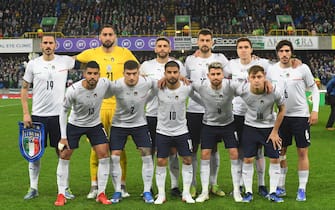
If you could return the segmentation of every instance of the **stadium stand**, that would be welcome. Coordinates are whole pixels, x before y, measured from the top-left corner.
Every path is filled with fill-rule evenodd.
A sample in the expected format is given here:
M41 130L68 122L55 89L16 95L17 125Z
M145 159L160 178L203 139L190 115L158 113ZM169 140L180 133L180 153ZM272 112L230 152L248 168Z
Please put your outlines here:
M245 1L225 0L188 0L184 1L176 0L172 1L164 0L157 1L151 0L136 0L132 1L110 0L102 0L98 1L88 0L77 0L73 1L61 0L53 0L49 1L43 0L20 0L16 1L2 0L0 7L0 37L17 37L21 36L26 32L36 32L40 27L42 17L58 17L57 27L50 27L44 26L43 31L49 32L54 31L62 32L66 36L93 36L97 34L101 26L107 23L115 25L118 34L123 36L134 35L153 35L164 34L166 30L174 29L174 15L190 15L192 18L192 30L197 30L204 27L212 29L215 34L242 34L267 33L272 29L278 29L276 17L278 15L291 15L295 26L295 30L302 29L306 30L312 34L334 34L335 22L335 1L317 0L294 0L290 1L284 0L249 0ZM284 29L288 26L283 25L279 29Z
M25 70L24 63L27 59L27 55L8 55L8 53L6 57L0 57L0 89L3 88L20 88L21 86L22 79Z
M192 15L192 20L200 23L200 27L207 27L212 29L215 34L252 34L254 31L259 29L265 33L269 32L271 29L278 28L276 18L277 15L291 15L296 29L306 29L311 32L314 31L318 33L332 34L334 31L335 22L334 21L335 1L330 1L318 0L320 1L309 0L305 1L299 0L288 1L284 0L269 0L265 1L257 0L238 1L232 0L221 1L215 0L204 0L200 2L193 0L187 1L179 1L175 8L175 13L182 15ZM285 25L280 29L285 29Z
M55 16L60 15L59 4L60 6L60 1L32 0L18 0L14 1L8 0L2 0L0 6L0 36L5 37L18 37L22 36L26 32L35 32L40 27L40 23L43 17ZM44 31L51 31L56 29L46 27Z
M134 35L156 35L161 33L166 27L166 20L164 15L165 5L167 1L159 1L147 0L149 1L140 0L132 1L130 5L124 1L102 1L98 3L94 1L77 1L68 7L67 13L68 15L62 30L63 34L71 36L86 35L97 35L101 26L108 23L114 25L118 34L123 36Z
M322 85L326 85L329 80L335 75L335 65L334 67L335 61L335 53L333 52L321 52L317 53L315 52L307 55L307 58L309 62L309 65L312 71L314 76L320 79Z

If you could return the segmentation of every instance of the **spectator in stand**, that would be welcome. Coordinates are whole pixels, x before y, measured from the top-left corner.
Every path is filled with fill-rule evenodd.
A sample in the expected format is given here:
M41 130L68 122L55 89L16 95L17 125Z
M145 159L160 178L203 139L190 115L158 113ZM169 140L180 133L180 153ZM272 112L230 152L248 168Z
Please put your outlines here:
M17 37L21 35L26 32L35 31L34 25L39 25L42 17L55 16L54 12L56 7L56 1L49 2L47 1L28 0L26 1L21 0L19 1L2 1L0 8L0 27L4 33L3 36L12 37Z
M287 33L287 35L293 35L294 34L294 30L293 26L289 24L286 29Z

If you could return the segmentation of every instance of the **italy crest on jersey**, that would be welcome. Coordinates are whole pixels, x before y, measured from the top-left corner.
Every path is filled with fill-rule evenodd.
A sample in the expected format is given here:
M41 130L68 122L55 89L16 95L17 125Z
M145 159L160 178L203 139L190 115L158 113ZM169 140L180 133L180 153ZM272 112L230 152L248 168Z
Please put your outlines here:
M24 124L23 122L19 122L19 145L20 151L22 155L27 161L32 162L33 162L40 159L44 153L45 149L44 147L45 135L44 125L41 123L33 122L33 126L30 128L24 128Z

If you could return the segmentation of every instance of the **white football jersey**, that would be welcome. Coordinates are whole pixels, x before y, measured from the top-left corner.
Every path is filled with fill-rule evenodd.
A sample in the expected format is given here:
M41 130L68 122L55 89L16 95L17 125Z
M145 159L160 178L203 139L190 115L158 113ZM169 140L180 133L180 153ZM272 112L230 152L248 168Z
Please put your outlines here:
M74 68L75 61L72 57L68 56L55 55L54 59L50 61L45 61L42 56L41 56L29 61L23 78L27 82L33 84L32 111L32 115L43 116L59 116L65 92L68 70Z
M61 133L62 137L66 137L66 125L67 113L71 108L70 114L68 118L68 122L73 125L80 127L93 127L101 123L100 114L100 110L103 98L111 97L109 93L112 87L112 83L106 78L100 78L95 89L89 90L84 88L82 84L83 80L81 80L68 87L66 92L61 111L60 117L60 121Z
M159 63L156 58L151 60L143 62L140 67L140 71L142 75L146 75L145 76L157 81L164 77L165 68L164 70L165 63ZM158 100L155 96L152 100L148 101L147 105L146 106L146 116L155 117L157 116L158 104ZM172 59L174 58L169 58L169 61L173 60L174 61L178 63L180 67L180 71L181 75L185 76L186 75L186 71L184 65L178 60Z
M145 116L145 105L147 101L148 97L152 91L151 91L155 84L155 82L149 78L145 78L140 75L138 82L135 86L130 86L126 85L123 77L117 80L112 82L112 93L116 99L116 110L112 122L112 126L119 127L129 128L130 127L137 127L142 126L147 124Z
M240 86L236 90L236 94L240 96L247 106L247 111L245 114L245 120L244 124L252 127L261 128L269 128L273 127L276 119L276 115L273 110L275 104L279 105L283 105L285 102L283 91L278 88L274 86L273 92L269 94L266 93L262 94L255 94L251 93L250 88L250 84L246 82Z
M187 86L181 83L179 88L171 90L167 88L159 89L157 94L158 100L158 108L157 123L157 127L156 132L167 136L178 136L187 133L188 131L186 120L186 101L190 94L191 94L192 90L191 86Z
M208 80L201 83L192 83L192 87L199 93L204 104L205 110L203 117L203 123L207 125L214 126L224 126L229 124L234 121L232 111L232 101L234 97L234 89L232 89L230 85L231 81L227 79L223 79L221 88L215 91L211 86L210 82Z
M262 66L265 70L266 73L268 71L267 70L271 64L268 59L253 59L250 63L245 65L241 63L240 58L236 58L238 59L234 59L230 60L226 68L226 72L230 75L233 81L237 81L242 82L246 81L248 77L248 70L251 66L258 65ZM247 107L244 101L238 96L234 98L233 103L233 114L236 115L244 116L247 110Z
M315 84L314 78L309 67L305 63L295 68L281 68L279 62L270 67L269 73L271 76L271 80L273 84L278 84L279 87L284 90L284 94L287 99L285 103L286 107L286 112L285 116L298 117L309 117L310 115L309 108L306 97L306 93L305 93L307 89Z
M227 66L228 60L223 54L219 53L212 53L211 57L206 58L196 57L193 55L191 55L186 58L185 65L187 76L191 81L196 82L200 82L207 79L208 68L209 64L213 63L214 62L220 62L224 68L224 72L226 64ZM190 99L189 100L187 107L187 112L196 113L203 113L205 112L204 107L194 101L195 100Z

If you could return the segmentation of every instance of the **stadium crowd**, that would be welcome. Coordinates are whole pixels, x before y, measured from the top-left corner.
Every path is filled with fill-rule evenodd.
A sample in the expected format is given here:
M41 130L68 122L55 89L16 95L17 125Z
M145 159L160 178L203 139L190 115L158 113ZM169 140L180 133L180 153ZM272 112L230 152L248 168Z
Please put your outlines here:
M24 74L25 71L24 62L27 61L27 56L19 56L13 55L15 56L1 57L0 58L0 89L5 88L5 89L10 88L20 88L22 83L22 78Z
M105 24L110 23L114 25L118 34L123 36L132 35L138 35L142 34L153 35L160 34L166 27L167 22L164 14L167 14L165 5L168 1L152 1L154 0L146 1L140 0L134 1L130 4L124 1L102 1L99 3L88 1L91 3L81 0L67 5L67 11L68 15L62 33L70 36L79 35L98 35L101 26Z
M319 78L321 82L321 84L326 85L329 80L335 75L335 66L334 68L335 55L332 53L326 53L322 52L320 53L312 53L307 55L308 61L309 61L309 65L311 68L315 77Z
M215 34L250 34L257 30L263 31L265 33L272 29L278 29L286 26L277 26L276 15L291 15L296 29L306 29L313 33L333 34L335 27L335 1L317 0L305 0L307 1L297 0L290 1L282 0L269 0L243 1L227 0L223 1L213 0L205 0L197 1L193 0L181 1L177 0L173 1L162 0L158 1L148 0L141 0L131 1L131 4L125 1L115 0L108 1L102 0L97 1L89 0L77 0L73 1L63 0L42 1L32 0L20 0L16 1L2 0L0 7L0 37L19 37L25 32L35 31L39 28L42 17L66 17L62 31L65 36L93 35L97 35L101 26L107 23L115 25L118 35L126 36L129 35L156 35L160 34L167 28L168 24L174 25L174 15L191 15L193 22L199 24L200 28L211 28ZM55 27L44 28L44 31L56 31Z
M27 0L17 0L19 1L2 0L0 6L0 38L5 37L18 37L22 36L26 32L31 32L35 31L34 29L39 27L42 17L56 16L60 15L60 1L49 1Z
M304 1L298 0L289 1L283 0L273 0L239 1L229 0L222 3L222 1L204 0L203 4L199 4L197 1L191 0L186 2L181 0L175 11L176 14L186 15L191 14L195 22L200 22L200 27L207 27L213 29L214 34L250 34L254 32L254 30L260 29L265 33L272 29L286 29L285 26L277 26L276 15L291 15L296 29L306 29L312 32L319 33L333 34L335 24L335 20L333 15L335 10L335 1L325 1L321 0L317 1L311 0Z

